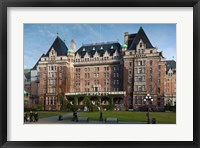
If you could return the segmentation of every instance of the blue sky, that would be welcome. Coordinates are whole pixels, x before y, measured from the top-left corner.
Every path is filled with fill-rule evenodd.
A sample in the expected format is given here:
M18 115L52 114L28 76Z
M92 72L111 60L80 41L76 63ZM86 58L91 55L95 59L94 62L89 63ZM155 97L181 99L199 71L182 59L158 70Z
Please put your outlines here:
M123 44L124 38L124 32L137 33L140 27L142 26L149 39L153 46L158 47L158 51L163 51L164 58L165 56L168 61L172 59L176 60L176 24L24 24L24 66L27 68L32 68L38 60L43 53L46 53L54 41L58 33L61 39L65 40L67 46L69 49L70 45L71 39L75 39L77 49L81 47L82 43L83 44L112 41L117 41L121 44Z

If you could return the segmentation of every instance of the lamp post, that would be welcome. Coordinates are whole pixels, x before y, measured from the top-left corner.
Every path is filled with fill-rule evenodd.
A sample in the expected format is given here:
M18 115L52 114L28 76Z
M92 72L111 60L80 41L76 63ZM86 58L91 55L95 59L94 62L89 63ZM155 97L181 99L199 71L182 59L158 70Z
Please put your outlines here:
M150 94L147 94L147 95L144 100L146 102L147 102L148 107L147 112L147 124L150 124L149 111L149 104L152 100L153 103L153 99Z

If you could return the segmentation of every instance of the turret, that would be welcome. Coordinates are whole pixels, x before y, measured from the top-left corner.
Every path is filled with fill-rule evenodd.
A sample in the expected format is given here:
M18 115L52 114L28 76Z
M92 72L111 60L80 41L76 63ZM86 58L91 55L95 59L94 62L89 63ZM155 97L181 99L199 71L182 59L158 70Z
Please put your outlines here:
M127 46L128 42L128 32L125 32L124 35L124 44L126 44Z

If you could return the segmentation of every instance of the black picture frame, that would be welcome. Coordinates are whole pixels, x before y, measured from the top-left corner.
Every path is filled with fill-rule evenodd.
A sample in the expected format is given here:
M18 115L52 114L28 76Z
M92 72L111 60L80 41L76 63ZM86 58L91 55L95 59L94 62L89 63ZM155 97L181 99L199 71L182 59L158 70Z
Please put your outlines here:
M150 147L168 147L173 148L178 147L191 148L200 147L200 130L199 126L200 122L200 113L199 88L200 80L199 82L200 67L199 69L200 63L200 24L200 4L199 0L95 0L97 1L91 0L1 0L0 5L0 55L0 119L0 146L6 148L13 147L11 148L26 147L75 147L126 147L139 147L143 148ZM37 142L31 141L27 142L23 141L7 141L7 60L10 60L7 56L7 7L193 7L193 71L193 109L193 136L194 138L192 142L186 141L154 141L150 142L146 141L141 142L137 141L129 141L125 142L119 141L115 142L109 141L105 142L103 141L94 142L96 141L88 142L90 141L83 142L79 141L59 142L35 141Z

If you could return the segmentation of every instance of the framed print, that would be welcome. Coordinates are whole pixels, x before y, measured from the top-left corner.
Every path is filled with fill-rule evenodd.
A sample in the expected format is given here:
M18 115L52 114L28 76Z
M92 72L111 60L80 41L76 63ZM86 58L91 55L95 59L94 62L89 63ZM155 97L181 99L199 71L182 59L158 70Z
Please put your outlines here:
M199 87L199 1L184 0L180 1L169 1L165 0L161 2L156 0L128 1L81 1L77 0L73 1L43 1L31 0L26 2L9 0L1 2L1 60L1 97L0 102L1 108L0 112L1 116L1 147L41 147L45 146L60 147L111 147L115 146L122 147L199 147L199 95L198 91Z

